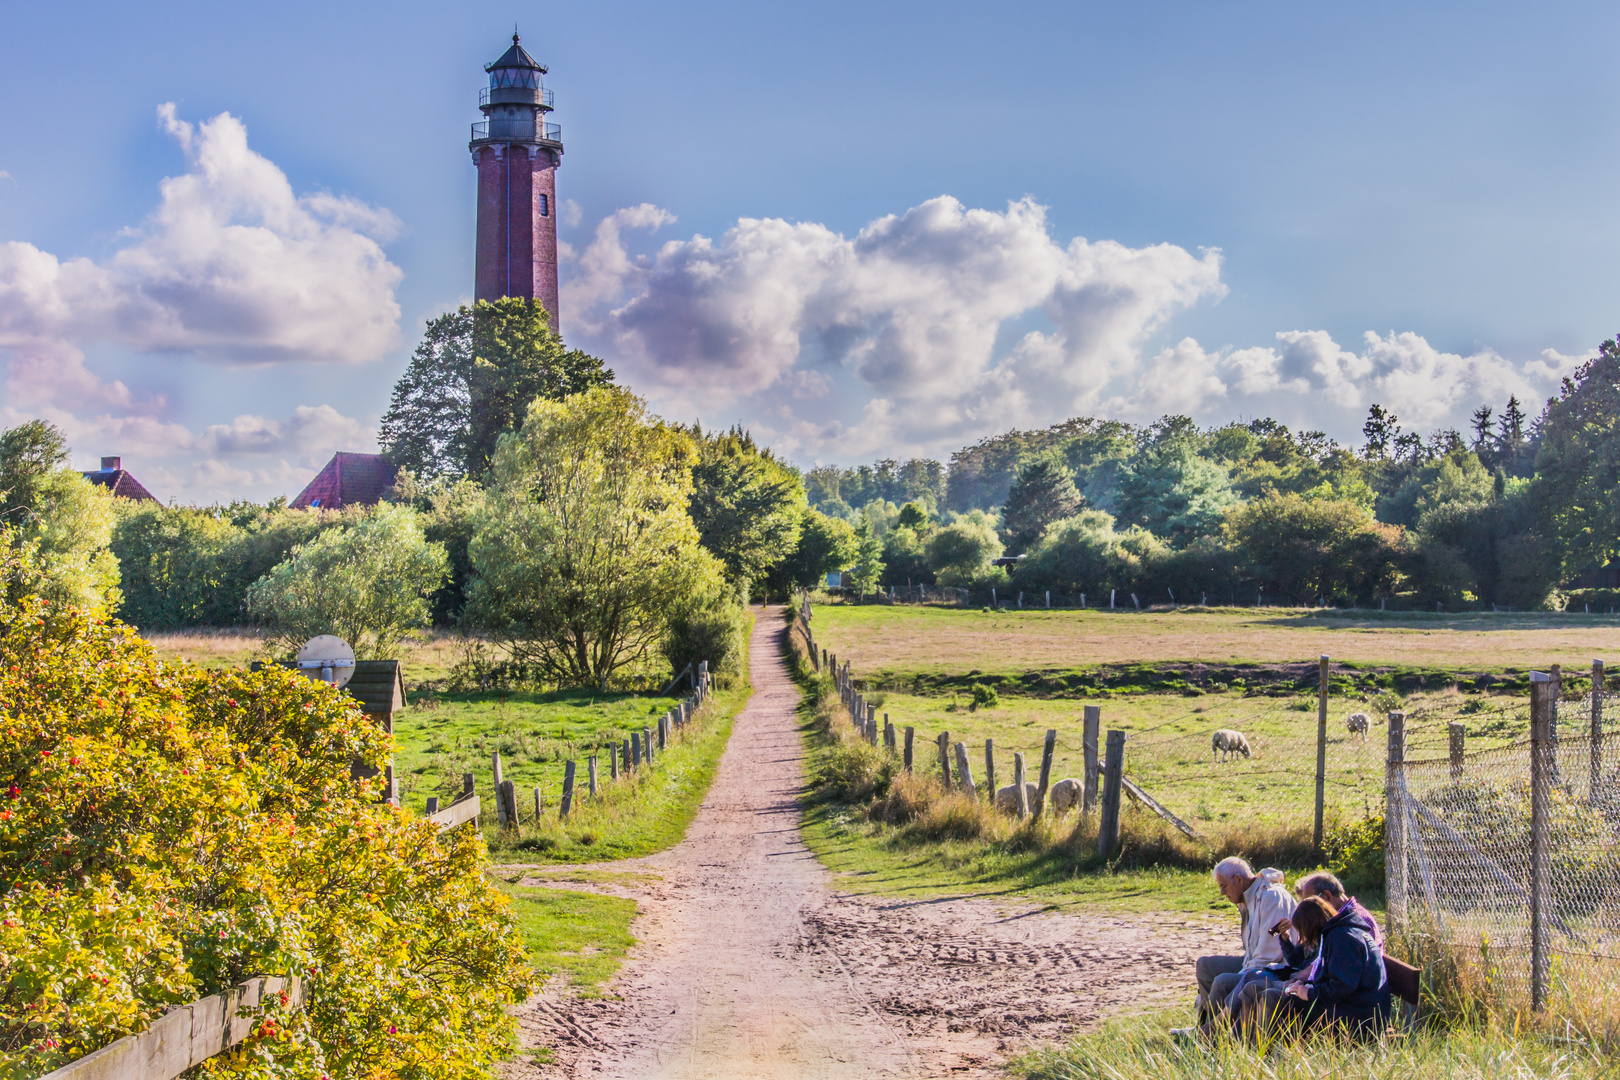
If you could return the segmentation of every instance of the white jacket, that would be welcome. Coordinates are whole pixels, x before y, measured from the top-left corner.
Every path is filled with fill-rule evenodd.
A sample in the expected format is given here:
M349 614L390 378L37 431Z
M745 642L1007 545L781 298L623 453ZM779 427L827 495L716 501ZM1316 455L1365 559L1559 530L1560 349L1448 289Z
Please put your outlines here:
M1290 918L1297 903L1283 885L1283 873L1271 868L1259 871L1255 880L1244 893L1241 929L1244 950L1243 971L1253 970L1283 961L1282 949L1278 939L1268 933L1269 929L1282 919Z

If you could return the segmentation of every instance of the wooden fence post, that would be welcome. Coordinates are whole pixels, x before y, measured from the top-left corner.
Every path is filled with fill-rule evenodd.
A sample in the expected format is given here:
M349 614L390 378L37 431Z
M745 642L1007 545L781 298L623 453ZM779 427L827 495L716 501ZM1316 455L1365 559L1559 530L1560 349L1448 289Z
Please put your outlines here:
M1109 729L1106 740L1106 755L1098 836L1098 852L1105 858L1110 857L1118 846L1120 825L1120 803L1122 784L1125 731Z
M666 748L666 717L661 717L657 724L657 733L658 751L663 752Z
M1449 749L1449 773L1451 781L1455 783L1462 779L1465 748L1465 726L1462 722L1454 722L1448 723Z
M1550 890L1550 845L1548 813L1555 750L1554 718L1559 687L1556 671L1552 674L1531 671L1531 847L1530 870L1531 998L1533 1010L1539 1012L1545 1008L1549 963L1546 928Z
M1082 812L1088 813L1097 806L1099 770L1100 706L1086 705L1084 710L1082 744L1083 760L1083 789Z
M505 817L505 828L516 830L519 826L516 803L515 788L514 781L506 780L500 786L497 792L497 800Z
M1014 752L1014 772L1013 783L1015 790L1015 803L1018 817L1021 821L1028 818L1030 811L1026 786L1024 758L1022 752Z
M496 796L497 812L497 825L504 828L508 821L505 803L502 797L503 774L499 751L494 751L492 755L492 765L494 792Z
M439 798L435 796L426 798L425 816L430 816L438 812L439 808Z
M589 792L593 799L597 797L598 793L598 764L596 755L588 756L587 761Z
M878 729L876 717L877 705L867 704L867 720L866 725L867 729L868 743L873 746L877 746Z
M618 761L619 756L618 751L618 747L616 742L610 742L607 747L610 773L610 780L617 781L619 772Z
M631 768L635 768L640 765L642 758L641 735L637 732L632 732L628 744L629 749L628 758Z
M949 790L952 786L951 775L951 765L949 755L949 731L940 733L938 740L938 754L942 773L942 777L945 788Z
M462 778L463 786L462 797L467 797L473 795L475 784L474 774L470 773L463 773Z
M1313 836L1313 845L1319 856L1323 850L1326 769L1328 702L1330 683L1329 669L1330 657L1324 653L1319 660L1319 688L1315 794L1315 810Z
M562 795L560 805L560 817L566 819L572 807L574 786L576 771L576 761L570 760L565 763L565 768Z
M890 752L894 752L897 748L896 730L887 713L884 713L884 736L885 746Z
M1598 801L1601 782L1603 755L1603 697L1605 677L1603 661L1595 658L1592 663L1592 680L1590 726L1590 749L1589 753L1590 767L1589 800L1595 805Z
M652 738L650 729L643 728L642 733L643 761L650 766L652 761Z
M537 825L541 817L543 809L543 803L542 790L540 786L533 787L533 796L535 811L535 817Z
M1407 854L1403 831L1405 813L1404 800L1404 712L1392 711L1387 714L1388 736L1386 767L1386 904L1392 922L1404 922L1405 915Z
M904 730L903 759L903 770L909 773L913 770L913 751L915 731L914 727L908 725Z
M1033 816L1038 819L1042 814L1050 781L1050 776L1055 750L1055 745L1058 732L1054 729L1049 729L1046 733L1040 775Z
M957 742L954 746L957 767L961 788L971 797L976 797L976 788L972 776L965 744L964 742Z
M996 790L993 739L986 738L985 743L985 782L989 798L993 800Z

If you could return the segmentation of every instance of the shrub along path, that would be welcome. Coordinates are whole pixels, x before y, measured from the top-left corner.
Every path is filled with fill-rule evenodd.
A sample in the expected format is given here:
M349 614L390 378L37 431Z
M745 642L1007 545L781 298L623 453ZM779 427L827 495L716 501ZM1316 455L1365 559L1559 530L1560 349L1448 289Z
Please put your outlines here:
M529 1054L505 1067L507 1076L766 1078L992 1076L1005 1053L1189 994L1195 956L1230 944L1235 934L1183 916L1043 915L1039 907L980 898L901 900L840 894L836 878L816 861L799 834L804 755L795 710L799 693L785 669L781 619L766 613L755 622L751 651L753 698L738 718L715 783L682 844L653 856L597 866L646 876L577 873L572 884L535 874L522 883L583 888L636 899L642 911L631 928L639 943L603 998L575 998L558 981L518 1010Z

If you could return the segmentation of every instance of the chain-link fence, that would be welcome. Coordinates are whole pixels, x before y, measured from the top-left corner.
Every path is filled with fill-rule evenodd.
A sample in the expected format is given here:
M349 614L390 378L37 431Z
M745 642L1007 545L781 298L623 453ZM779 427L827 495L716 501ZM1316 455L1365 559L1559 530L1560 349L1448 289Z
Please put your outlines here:
M1488 746L1473 748L1465 730L1450 725L1442 748L1429 732L1407 733L1399 713L1392 715L1387 740L1386 874L1390 923L1418 957L1456 986L1459 998L1507 1011L1552 1005L1562 1012L1592 1012L1613 1018L1620 991L1620 715L1620 702L1603 689L1561 702L1556 675L1533 675L1531 702L1500 724Z

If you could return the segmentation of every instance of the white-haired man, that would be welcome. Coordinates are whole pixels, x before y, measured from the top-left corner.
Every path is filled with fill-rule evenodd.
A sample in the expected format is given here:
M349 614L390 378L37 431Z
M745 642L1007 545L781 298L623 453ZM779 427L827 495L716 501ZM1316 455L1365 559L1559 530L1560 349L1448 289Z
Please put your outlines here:
M1239 908L1242 955L1201 956L1195 966L1198 994L1197 1006L1200 1025L1206 1025L1219 1018L1228 1005L1228 1000L1244 974L1284 960L1282 946L1272 929L1292 915L1296 902L1283 885L1283 876L1280 871L1268 868L1256 874L1244 859L1229 856L1218 863L1213 872L1216 886L1223 896Z

